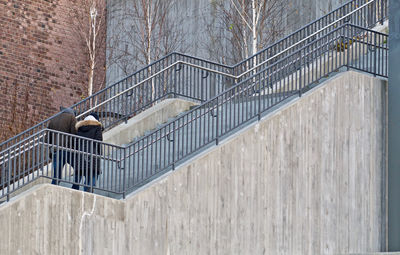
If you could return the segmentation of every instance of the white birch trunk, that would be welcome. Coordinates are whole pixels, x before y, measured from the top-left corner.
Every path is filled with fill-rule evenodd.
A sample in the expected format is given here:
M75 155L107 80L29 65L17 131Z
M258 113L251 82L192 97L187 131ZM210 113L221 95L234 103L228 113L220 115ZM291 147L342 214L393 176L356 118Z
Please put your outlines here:
M151 15L152 17L151 3L153 2L148 0L147 15L147 32L148 36L147 47L147 65L150 65L151 61L151 56L152 48L151 50L152 36L152 22ZM152 77L151 81L151 85L152 89L151 94L152 95L151 98L152 102L155 98L155 87L154 80ZM151 67L149 67L149 73L151 77Z
M252 55L256 54L257 52L257 43L258 45L257 36L257 14L258 13L257 11L256 0L252 0L252 39ZM257 61L256 57L254 57L253 62L253 68L257 65ZM254 70L254 74L256 71L257 70Z
M247 39L248 41L247 34L247 28L246 30L247 25L246 21L244 17L246 13L245 7L246 8L244 0L242 0L242 11L243 13L241 15L243 23L243 35L244 49L245 59L247 59L249 56L249 51L248 44ZM246 61L246 69L249 69L249 63Z
M93 93L93 86L94 70L94 62L92 61L89 72L89 76L88 89L88 97L90 97Z
M96 7L92 7L91 10L91 30L92 30L90 34L92 37L92 44L90 48L89 46L90 64L89 76L88 89L88 97L90 97L93 93L93 82L95 65L96 57L96 38L97 34L96 27L96 20L97 12Z

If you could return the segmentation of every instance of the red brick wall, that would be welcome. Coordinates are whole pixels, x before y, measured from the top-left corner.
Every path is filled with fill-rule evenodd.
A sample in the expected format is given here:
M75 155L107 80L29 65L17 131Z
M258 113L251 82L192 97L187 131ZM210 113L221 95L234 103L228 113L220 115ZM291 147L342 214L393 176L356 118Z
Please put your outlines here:
M58 112L59 106L69 106L86 96L87 86L87 70L85 64L86 58L81 43L76 37L69 21L70 0L0 0L0 142L12 136ZM104 61L99 61L95 87L99 87L104 80Z

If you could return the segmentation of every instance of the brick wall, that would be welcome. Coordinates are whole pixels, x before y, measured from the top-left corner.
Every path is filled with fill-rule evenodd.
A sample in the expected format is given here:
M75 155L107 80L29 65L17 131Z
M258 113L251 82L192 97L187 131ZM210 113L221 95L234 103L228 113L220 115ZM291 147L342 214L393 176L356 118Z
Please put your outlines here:
M58 112L59 106L69 106L87 96L87 76L86 59L82 43L77 37L69 22L71 5L69 0L0 0L0 142L20 132ZM104 80L104 62L99 60L96 75L95 88L99 88Z

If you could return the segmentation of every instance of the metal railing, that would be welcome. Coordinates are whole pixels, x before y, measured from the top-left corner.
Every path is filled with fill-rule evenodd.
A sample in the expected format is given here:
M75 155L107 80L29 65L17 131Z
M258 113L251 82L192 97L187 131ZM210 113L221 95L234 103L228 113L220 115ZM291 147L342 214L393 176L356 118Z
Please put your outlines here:
M366 27L370 27L384 20L387 16L388 0L354 0L345 4L321 18L311 23L238 64L233 67L178 53L172 53L149 65L109 87L105 88L71 107L78 113L78 120L93 111L99 112L101 122L106 130L149 108L155 104L169 97L181 97L203 102L215 95L229 88L234 84L250 76L269 65L290 54L311 41L324 35L335 28L348 22ZM15 136L5 141L0 144L0 152L10 146L46 128L50 120L60 114L59 113Z
M41 177L85 187L90 191L103 192L124 195L144 183L168 171L208 147L217 144L228 136L254 121L260 120L263 115L272 108L282 103L287 99L300 94L322 79L342 68L355 69L387 78L388 36L356 25L344 24L312 41L288 55L269 65L229 88L213 96L205 102L126 147L121 147L50 130L44 129L0 152L1 179L0 186L0 198L9 197L12 192ZM71 163L64 177L56 176L52 173L52 162L58 162L61 156L69 159ZM97 164L102 172L96 184L81 184L74 178L82 172L91 179ZM51 135L53 143L49 143L48 139ZM48 155L59 155L52 159Z
M323 36L338 27L348 23L367 28L375 26L378 22L382 24L388 16L388 0L382 0L377 1L373 0L355 0L346 3L322 17L305 26L270 46L262 50L250 57L233 66L233 74L240 75L245 78L253 74L255 70L259 70L265 67L265 65L271 64L271 60L277 61L276 57L288 55L321 36Z
M252 122L259 120L264 113L291 97L302 93L312 85L343 67L352 68L380 76L387 77L387 35L357 26L346 24L313 41L282 59L268 66L229 89L223 92L180 117L170 122L127 147L127 158L129 169L125 174L127 191L131 190L159 174L174 168L176 164L183 162L210 145L218 144L221 140Z
M10 194L41 177L51 179L57 183L61 181L65 183L78 184L77 187L82 186L88 190L93 191L93 182L88 182L83 184L79 184L78 176L87 176L91 179L96 175L102 175L106 178L97 178L95 185L97 190L111 192L118 194L123 192L123 184L118 182L123 180L118 175L122 174L124 159L123 159L125 148L119 146L60 132L54 130L44 129L34 135L23 140L11 146L6 150L0 153L3 159L0 163L1 168L0 191L0 197L7 196L8 200ZM55 173L53 163L54 165L55 161L58 166ZM111 187L119 187L114 190ZM91 171L95 169L100 172ZM18 153L23 150L25 153ZM60 166L61 163L66 166Z
M84 118L87 113L94 111L98 111L100 119L105 129L110 128L147 109L156 103L170 96L182 96L199 101L203 101L212 96L222 91L225 84L229 84L229 77L224 79L230 72L230 68L213 62L177 53L172 53L110 86L105 88L71 107L78 115L78 119ZM60 112L23 132L1 143L0 144L0 151L46 128L51 119L55 118ZM200 92L197 89L202 88ZM120 93L124 91L128 93Z

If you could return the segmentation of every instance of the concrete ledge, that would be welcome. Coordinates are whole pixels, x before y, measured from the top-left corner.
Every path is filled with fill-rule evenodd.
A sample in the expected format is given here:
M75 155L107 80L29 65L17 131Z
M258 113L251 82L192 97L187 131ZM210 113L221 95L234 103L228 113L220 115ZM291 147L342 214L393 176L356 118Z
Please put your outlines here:
M123 145L131 142L135 138L144 135L145 132L155 129L157 125L161 124L165 122L170 118L174 117L183 112L189 110L190 107L196 105L194 102L184 100L180 99L166 99L147 110L130 119L129 119L127 123L123 123L112 129L108 131L103 134L103 140L107 143L118 145Z
M359 253L343 254L339 254L342 255L400 255L400 252L380 252L382 253L378 252L380 253Z

